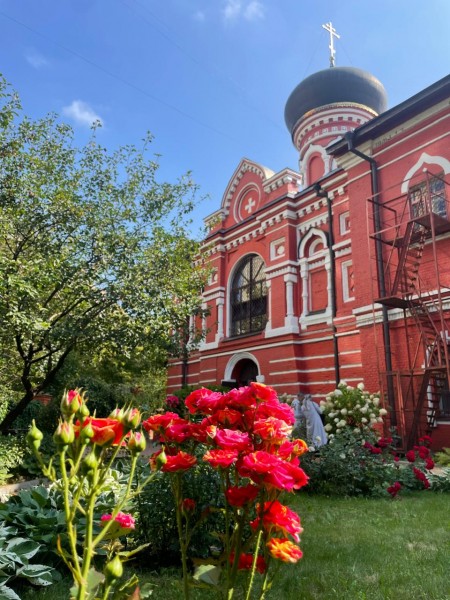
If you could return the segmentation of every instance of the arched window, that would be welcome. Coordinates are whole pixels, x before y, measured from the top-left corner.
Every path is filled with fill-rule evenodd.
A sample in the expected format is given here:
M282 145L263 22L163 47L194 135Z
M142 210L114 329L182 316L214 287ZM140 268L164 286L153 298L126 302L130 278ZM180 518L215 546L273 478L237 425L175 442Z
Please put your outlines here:
M264 270L265 266L264 262L258 255L249 255L242 260L232 280L230 295L231 319L231 325L230 332L231 336L237 336L260 331L264 329L267 321L267 289Z
M311 228L302 239L299 246L299 260L302 283L302 309L299 321L302 328L306 329L309 325L331 321L331 277L330 256L328 246L328 240L325 232L317 228Z

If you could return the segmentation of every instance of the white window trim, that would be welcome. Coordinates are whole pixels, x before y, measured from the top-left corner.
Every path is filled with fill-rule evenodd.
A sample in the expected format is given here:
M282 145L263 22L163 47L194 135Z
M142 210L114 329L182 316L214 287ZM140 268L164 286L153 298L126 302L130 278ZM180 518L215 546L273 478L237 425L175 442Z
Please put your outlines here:
M340 234L343 235L349 233L351 228L350 226L349 219L349 211L348 211L341 213L339 217L339 224ZM347 222L349 223L347 227Z
M350 283L349 270L353 265L353 261L345 261L341 263L342 283L342 290L343 302L347 302L351 301L355 299L355 297L350 295Z
M299 248L299 259L300 271L302 282L302 313L299 319L299 323L302 330L306 330L309 326L321 323L331 323L331 265L327 239L325 232L317 228L312 228L305 237L301 240ZM310 281L309 270L320 263L324 264L327 274L328 301L326 309L318 313L310 313ZM308 242L313 236L318 238L309 249L311 252L320 241L323 246L322 249L314 254L306 256L306 250Z

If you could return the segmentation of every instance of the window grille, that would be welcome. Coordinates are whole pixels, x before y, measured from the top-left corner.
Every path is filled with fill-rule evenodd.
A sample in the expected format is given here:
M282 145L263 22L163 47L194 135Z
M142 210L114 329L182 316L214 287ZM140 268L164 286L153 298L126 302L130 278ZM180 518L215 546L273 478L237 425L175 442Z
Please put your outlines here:
M432 212L444 218L447 218L446 203L446 198L445 183L441 176L432 176L429 178L430 202ZM409 198L411 209L411 214L412 218L418 218L429 213L426 202L426 198L428 190L427 182L424 181L419 184L411 188L409 192Z
M236 273L233 279L231 289L231 336L237 336L257 332L263 330L267 322L267 289L264 270L265 265L262 259L256 255L250 255L243 260Z

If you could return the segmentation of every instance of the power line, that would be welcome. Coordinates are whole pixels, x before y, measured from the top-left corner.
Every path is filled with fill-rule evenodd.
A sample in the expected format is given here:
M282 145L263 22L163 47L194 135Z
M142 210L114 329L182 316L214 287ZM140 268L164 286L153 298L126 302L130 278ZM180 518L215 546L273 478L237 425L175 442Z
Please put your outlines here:
M169 103L155 95L145 90L139 86L114 73L108 69L66 46L52 39L19 20L1 11L0 15L33 33L81 60L112 78L127 86L145 96L157 102L173 111L203 127L212 131L219 135L232 141L238 143L236 139L208 124L200 120L188 113Z
M126 6L142 19L142 21L155 30L170 43L174 46L185 56L195 64L214 77L219 77L231 84L240 92L239 98L249 108L253 111L257 112L268 122L280 130L284 130L279 123L273 120L260 109L248 100L246 91L239 83L219 69L215 64L213 69L207 64L198 59L190 53L172 37L166 33L154 23L153 23L143 15L131 8L131 2L145 10L150 17L161 24L166 30L170 32L169 26L152 12L138 0L121 0Z

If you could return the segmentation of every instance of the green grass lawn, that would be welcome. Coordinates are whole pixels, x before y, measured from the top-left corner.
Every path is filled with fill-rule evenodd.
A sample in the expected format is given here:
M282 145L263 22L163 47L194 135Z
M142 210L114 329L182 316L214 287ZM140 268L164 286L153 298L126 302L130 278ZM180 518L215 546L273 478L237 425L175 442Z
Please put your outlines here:
M334 498L310 497L304 494L289 498L291 507L300 513L304 529L301 545L305 557L295 565L283 565L273 588L267 596L267 600L327 600L450 600L450 495L427 492L405 495L398 501L388 499ZM165 572L158 576L142 574L141 581L149 581L154 585L153 600L181 600L182 594L176 572ZM22 600L62 600L68 598L67 586L60 585L47 589L21 592ZM213 594L195 592L192 599L214 598Z

